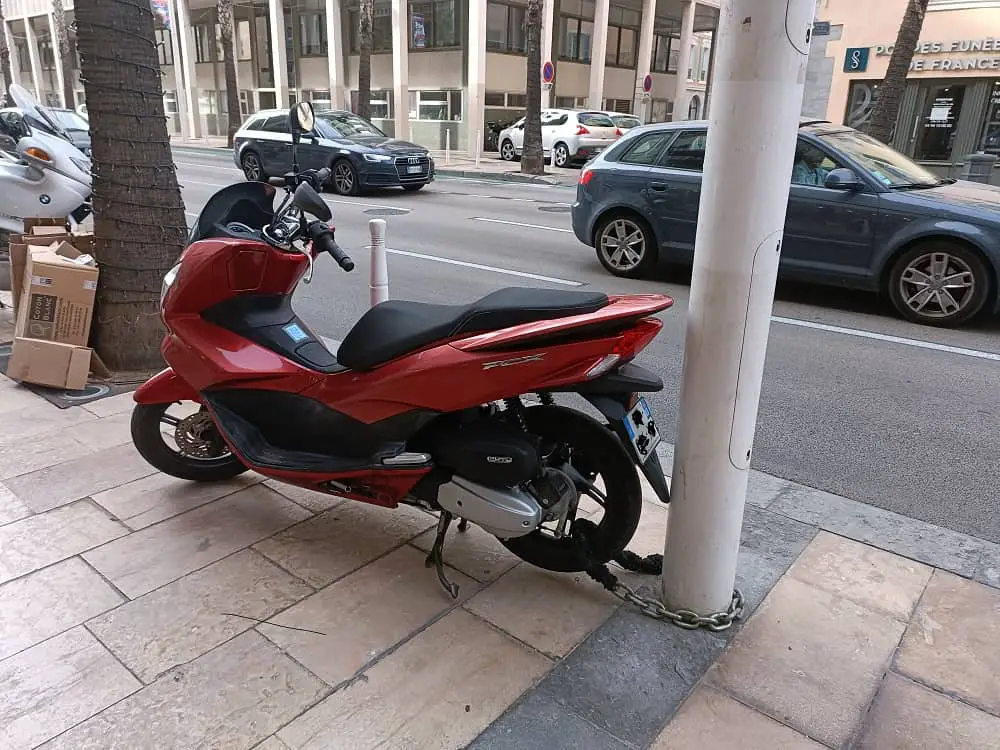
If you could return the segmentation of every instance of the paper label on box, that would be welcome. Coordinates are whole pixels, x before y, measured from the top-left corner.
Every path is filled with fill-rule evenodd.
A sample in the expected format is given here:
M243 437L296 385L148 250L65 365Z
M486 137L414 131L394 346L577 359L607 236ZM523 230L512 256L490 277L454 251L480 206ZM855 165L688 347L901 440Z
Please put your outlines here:
M54 282L51 277L33 276L31 278L31 284L34 286L52 286Z
M97 289L97 281L93 280L85 280L83 283L83 287L84 289L92 291Z

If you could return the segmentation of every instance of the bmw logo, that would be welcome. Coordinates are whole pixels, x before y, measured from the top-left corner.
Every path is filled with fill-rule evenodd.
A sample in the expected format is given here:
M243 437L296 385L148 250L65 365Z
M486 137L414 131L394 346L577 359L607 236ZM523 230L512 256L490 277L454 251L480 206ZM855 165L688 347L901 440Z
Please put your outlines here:
M51 201L50 195L46 194L42 194L39 198L40 203L44 205L48 205Z

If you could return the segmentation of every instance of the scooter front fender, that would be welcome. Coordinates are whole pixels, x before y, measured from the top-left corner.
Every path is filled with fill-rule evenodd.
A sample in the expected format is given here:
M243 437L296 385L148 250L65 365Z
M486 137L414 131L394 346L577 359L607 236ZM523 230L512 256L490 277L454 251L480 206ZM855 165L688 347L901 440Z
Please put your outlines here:
M149 405L187 401L202 402L201 396L197 391L173 371L173 369L168 367L155 375L138 388L134 394L134 399L137 404L144 405Z

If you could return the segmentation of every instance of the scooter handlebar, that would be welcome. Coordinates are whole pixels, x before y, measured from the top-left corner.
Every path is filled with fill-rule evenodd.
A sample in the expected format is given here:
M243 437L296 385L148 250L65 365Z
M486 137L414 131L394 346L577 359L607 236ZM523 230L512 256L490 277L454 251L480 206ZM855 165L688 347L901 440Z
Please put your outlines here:
M314 222L309 225L309 233L315 249L328 252L345 272L351 272L354 268L354 262L339 246L336 242L332 230L322 222Z

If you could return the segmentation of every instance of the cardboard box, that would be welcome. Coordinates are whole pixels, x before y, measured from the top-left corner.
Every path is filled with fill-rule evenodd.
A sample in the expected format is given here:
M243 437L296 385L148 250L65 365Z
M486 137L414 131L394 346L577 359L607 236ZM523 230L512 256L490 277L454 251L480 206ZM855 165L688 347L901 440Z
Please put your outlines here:
M93 234L83 234L75 235L66 233L62 226L58 226L60 233L53 235L35 235L31 234L17 235L11 235L9 250L11 270L11 289L13 296L13 306L16 315L19 311L19 306L21 294L23 287L24 269L29 249L33 247L49 247L53 242L66 241L85 254L94 256L94 245Z
M91 349L84 347L64 343L16 337L8 365L7 376L16 380L68 390L80 390L86 386L91 366Z
M94 266L94 260L64 240L47 247L28 247L22 273L22 283L15 327L15 336L70 344L84 347L88 344L99 270Z

